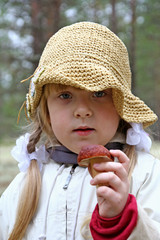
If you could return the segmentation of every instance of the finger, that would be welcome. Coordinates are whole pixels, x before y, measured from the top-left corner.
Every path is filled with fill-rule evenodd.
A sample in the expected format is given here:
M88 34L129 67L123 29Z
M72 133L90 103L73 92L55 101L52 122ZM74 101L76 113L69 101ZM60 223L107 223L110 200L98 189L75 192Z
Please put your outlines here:
M97 197L101 197L109 201L110 202L112 202L115 198L115 197L117 194L113 189L105 186L99 186L96 191L97 195Z
M118 162L101 162L103 163L95 164L93 165L94 169L98 172L99 172L98 176L101 172L112 172L116 174L121 180L126 181L127 177L128 177L128 173L122 164Z
M113 157L117 157L120 163L123 165L127 172L129 171L129 164L130 160L129 159L125 153L119 150L110 150L110 152Z
M105 172L107 173L102 173L98 174L95 178L91 180L91 184L93 185L104 186L108 186L116 191L121 191L123 187L123 183L122 182L118 176L112 172Z

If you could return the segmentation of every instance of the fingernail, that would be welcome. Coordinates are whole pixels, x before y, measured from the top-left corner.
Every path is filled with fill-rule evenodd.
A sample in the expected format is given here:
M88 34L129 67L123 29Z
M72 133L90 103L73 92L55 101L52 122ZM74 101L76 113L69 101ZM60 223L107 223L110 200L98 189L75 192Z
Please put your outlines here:
M117 151L113 149L109 150L110 153L114 152L113 153Z
M94 179L91 179L90 184L93 185L94 183Z
M92 166L95 167L96 167L96 168L100 166L98 165L100 164L96 163Z

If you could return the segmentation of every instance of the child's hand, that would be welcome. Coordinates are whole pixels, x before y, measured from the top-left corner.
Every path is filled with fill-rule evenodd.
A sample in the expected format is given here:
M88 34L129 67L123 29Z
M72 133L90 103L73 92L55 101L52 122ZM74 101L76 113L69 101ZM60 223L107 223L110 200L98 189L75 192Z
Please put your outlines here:
M118 150L111 150L110 153L111 153L113 157L117 157L119 161L120 162L103 162L98 164L94 164L94 168L100 173L94 177L91 181L92 186L93 185L99 185L97 188L97 195L99 208L99 212L100 216L108 218L116 216L121 213L124 208L128 198L129 190L128 170L129 168L129 160L127 156L122 151Z

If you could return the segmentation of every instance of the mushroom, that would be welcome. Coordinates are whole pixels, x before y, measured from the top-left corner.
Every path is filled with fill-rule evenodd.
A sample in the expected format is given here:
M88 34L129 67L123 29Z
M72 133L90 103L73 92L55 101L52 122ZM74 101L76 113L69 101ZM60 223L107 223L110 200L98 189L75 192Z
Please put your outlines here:
M90 173L92 177L94 177L99 173L93 168L93 164L103 162L109 161L113 161L113 158L110 153L108 149L101 145L87 145L82 147L78 155L77 162L78 160L78 165L84 167L88 167Z

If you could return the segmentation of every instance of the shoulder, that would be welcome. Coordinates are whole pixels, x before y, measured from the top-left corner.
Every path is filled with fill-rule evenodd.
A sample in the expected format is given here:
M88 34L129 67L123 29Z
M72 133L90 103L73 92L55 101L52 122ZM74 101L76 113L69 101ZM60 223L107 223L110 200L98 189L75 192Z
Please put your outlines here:
M5 190L0 198L0 216L4 216L7 222L7 219L10 219L10 222L14 222L14 219L16 215L16 211L18 206L19 198L23 188L26 178L27 173L20 172L13 180ZM49 182L51 178L52 179L54 175L54 170L55 172L58 168L57 164L52 161L49 161L49 163L43 165L43 168L41 173L42 177L42 182L44 177ZM48 175L48 179L47 177Z
M16 175L16 176L9 185L3 193L0 199L1 205L3 201L5 205L10 204L11 204L11 201L15 203L19 198L19 196L23 188L26 178L27 173L21 172ZM49 163L43 165L42 173L42 179L45 172L46 173L53 172L54 167L55 168L59 168L54 166L57 164L52 163L54 162L49 161Z
M20 191L23 186L24 180L25 180L26 174L21 172L22 173L17 174L15 178L13 180L9 185L2 195L2 199L3 198L7 197L8 199L8 196L13 195L15 198L18 195Z
M138 151L137 154L137 162L134 170L135 174L138 170L139 171L142 173L144 172L145 173L150 173L153 169L153 167L154 169L156 165L157 168L160 168L160 160L158 159L154 156L152 154L140 151Z
M160 160L153 156L152 154L143 152L137 152L137 162L134 169L132 174L131 185L131 192L135 195L143 185L143 188L146 187L155 185L156 188L156 186L160 180Z
M18 201L20 194L21 190L23 186L24 181L26 174L22 173L19 173L10 184L7 188L2 195L0 199L0 221L3 222L4 226L8 226L12 228L16 216L16 212L18 205Z

